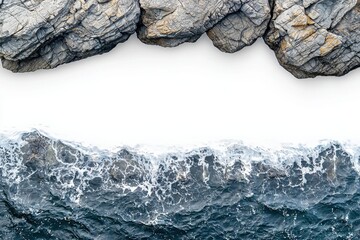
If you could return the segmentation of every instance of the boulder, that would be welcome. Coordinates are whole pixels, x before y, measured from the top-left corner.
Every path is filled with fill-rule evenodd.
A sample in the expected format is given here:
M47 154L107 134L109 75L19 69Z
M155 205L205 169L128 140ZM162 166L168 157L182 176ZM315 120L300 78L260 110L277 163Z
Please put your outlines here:
M360 41L359 37L360 31L360 4L355 0L306 0L302 1L290 0L274 0L273 14L268 31L264 38L266 42L275 52L280 64L298 78L314 77L320 75L333 75L340 76L359 66Z
M133 0L90 0L86 1L80 0L4 0L0 7L0 58L2 59L3 67L16 72L26 72L41 69L53 68L63 64L106 52L110 50L118 44L127 40L131 34L135 32L140 14L140 9L137 1Z

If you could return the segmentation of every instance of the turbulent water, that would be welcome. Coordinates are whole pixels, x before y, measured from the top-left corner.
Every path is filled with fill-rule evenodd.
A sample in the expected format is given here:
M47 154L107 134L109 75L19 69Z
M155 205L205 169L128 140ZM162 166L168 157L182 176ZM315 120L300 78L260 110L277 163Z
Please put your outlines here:
M16 136L0 135L0 239L191 239L360 239L360 202L359 163L360 147L350 147L334 142L323 143L316 147L285 147L275 150L268 150L237 143L229 144L220 148L203 147L187 151L183 150L152 154L136 148L120 148L116 151L112 151L90 148L52 138L37 131L20 133Z

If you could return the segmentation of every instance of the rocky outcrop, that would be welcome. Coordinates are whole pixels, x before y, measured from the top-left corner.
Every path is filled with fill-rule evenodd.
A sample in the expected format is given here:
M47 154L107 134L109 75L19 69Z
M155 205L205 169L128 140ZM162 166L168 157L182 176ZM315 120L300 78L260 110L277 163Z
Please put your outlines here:
M258 38L263 36L267 28L270 17L270 8L268 0L245 0L242 4L239 10L229 15L220 21L211 29L206 33L213 42L214 45L222 51L232 53L240 50L244 47L253 44Z
M224 0L220 1L214 0L203 1L193 0L140 0L140 5L143 11L142 20L142 24L138 31L138 35L140 40L146 43L155 44L167 47L173 47L185 42L191 42L195 41L204 33L209 31L209 36L214 42L215 46L224 51L233 52L242 48L243 46L252 44L257 38L262 36L265 31L267 23L270 17L270 9L268 0L257 0L253 1L247 0Z
M4 67L15 72L33 71L39 69L54 68L61 64L66 63L109 51L119 43L127 40L130 35L135 32L140 14L140 9L137 0L121 0L123 1L112 0L3 0L0 9L0 56L2 59Z
M360 52L360 4L355 0L306 0L302 1L290 0L274 0L273 15L269 29L265 37L266 42L275 52L280 64L297 77L299 78L312 77L319 75L342 75L359 66L360 62L359 56Z
M197 0L58 0L0 0L0 56L4 67L15 72L24 72L57 67L59 65L109 51L119 43L126 41L135 31L142 42L167 47L174 47L186 42L195 42L204 32L221 51L233 53L253 43L260 37L264 37L265 41L275 52L280 64L298 78L313 77L320 75L342 75L359 66L360 40L360 3L354 0Z

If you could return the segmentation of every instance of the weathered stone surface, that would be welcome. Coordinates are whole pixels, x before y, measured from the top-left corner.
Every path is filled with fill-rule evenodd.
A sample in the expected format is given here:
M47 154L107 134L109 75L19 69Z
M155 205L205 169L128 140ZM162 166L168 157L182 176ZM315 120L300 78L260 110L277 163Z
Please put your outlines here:
M120 42L124 42L136 29L140 14L140 9L136 0L87 0L3 0L0 9L0 56L2 59L4 67L16 72L32 71L44 68L53 68L61 64L77 60L109 51Z
M273 16L267 33L265 39L268 44L275 52L280 64L298 78L313 77L320 75L342 75L359 66L360 62L359 56L360 52L360 4L355 0L306 0L302 1L292 0L274 0Z
M227 15L240 9L241 5L241 0L224 0L220 1L212 0L207 1L203 0L140 0L140 4L142 11L142 25L138 31L138 35L139 39L146 43L157 44L162 46L173 47L185 42L191 41L195 41L204 33Z
M167 47L173 47L185 42L194 42L204 33L210 29L209 36L214 42L215 46L224 51L233 52L240 49L244 46L252 43L265 32L267 21L270 17L270 9L268 0L258 0L254 1L246 0L224 0L220 1L212 0L205 1L187 0L140 0L140 4L143 11L142 20L142 24L138 31L138 36L141 41L150 44L155 44Z
M244 47L253 44L258 38L263 36L267 28L270 17L270 8L268 0L256 0L254 1L243 1L243 4L240 9L236 12L227 16L207 32L209 38L213 41L214 45L222 51L232 53L240 50Z
M15 72L24 72L57 67L59 65L109 51L119 43L127 40L136 31L141 42L168 47L174 47L186 42L196 42L205 32L217 48L225 52L235 52L253 43L260 37L264 37L265 41L275 52L280 64L298 78L313 77L320 75L343 75L360 65L360 1L356 0L86 0L0 0L0 57L4 67Z

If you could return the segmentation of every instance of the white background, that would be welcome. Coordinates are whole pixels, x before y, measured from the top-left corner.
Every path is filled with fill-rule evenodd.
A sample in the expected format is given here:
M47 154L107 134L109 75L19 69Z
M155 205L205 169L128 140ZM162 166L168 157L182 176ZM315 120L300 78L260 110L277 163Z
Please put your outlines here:
M225 54L213 47L205 35L196 44L187 44L171 49L145 45L132 36L130 40L120 45L109 53L59 67L53 70L39 71L33 73L15 74L4 69L0 69L0 131L25 130L32 127L44 129L57 137L103 146L143 144L162 145L188 144L229 139L243 140L258 143L292 142L303 143L325 139L360 141L360 116L358 108L360 101L360 70L356 70L341 78L329 77L301 80L295 78L278 64L273 52L260 40L254 45L234 54Z

